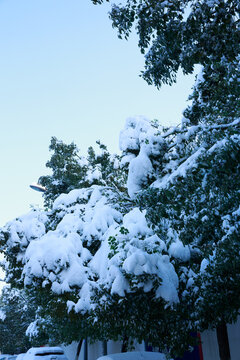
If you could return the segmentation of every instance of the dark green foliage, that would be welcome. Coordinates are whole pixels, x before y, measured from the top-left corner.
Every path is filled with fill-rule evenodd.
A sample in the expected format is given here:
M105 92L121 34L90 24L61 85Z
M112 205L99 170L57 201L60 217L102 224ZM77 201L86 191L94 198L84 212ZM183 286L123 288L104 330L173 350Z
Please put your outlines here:
M19 353L26 352L32 344L29 339L26 335L26 331L31 322L34 321L37 307L36 306L35 298L31 296L31 294L23 290L12 289L8 287L4 287L0 299L0 309L5 315L5 319L0 321L0 349L2 353L16 354ZM44 342L36 343L42 345L46 342L46 337L42 334L41 340Z
M120 171L114 167L114 161L119 161L119 158L116 154L113 158L108 151L106 146L102 144L98 141L96 142L99 148L99 153L96 153L93 147L89 147L87 157L80 156L77 146L73 143L67 145L53 136L49 149L53 153L50 159L45 165L52 170L52 174L47 176L41 176L38 181L42 185L46 187L45 193L43 194L45 206L50 208L54 201L60 194L69 192L74 189L81 188L85 188L92 185L107 185L116 187L117 189L124 190L123 186L126 176L125 170Z
M240 7L238 0L203 1L183 0L168 1L158 0L128 0L122 4L114 4L110 13L110 17L112 21L113 27L117 28L120 39L123 37L128 38L133 27L135 26L139 39L139 45L141 52L145 54L145 70L142 74L143 78L149 83L159 87L164 83L170 84L176 80L176 74L179 68L182 68L183 72L187 74L192 73L195 64L200 64L206 66L220 62L223 55L230 62L234 61L239 53L240 45L239 18ZM95 3L101 4L103 1L91 0Z
M66 311L66 299L70 299L64 294L58 295L54 294L48 286L47 286L41 290L31 287L31 291L35 300L38 305L38 309L36 314L35 321L38 332L30 337L32 346L39 346L39 344L48 343L49 345L56 346L56 344L69 344L73 341L79 341L80 339L91 335L92 327L88 321L87 316ZM71 296L71 300L75 300L75 295L74 291Z
M147 210L147 216L150 223L160 238L165 240L170 246L171 240L168 235L169 231L177 233L179 238L185 245L189 245L191 250L191 258L188 264L185 264L185 274L192 272L190 286L188 285L188 279L181 272L181 262L177 268L181 280L179 295L183 306L188 306L190 323L194 324L193 329L200 331L218 326L222 321L231 323L236 320L240 310L239 295L240 278L239 245L240 161L240 130L238 122L221 127L217 125L201 127L196 134L195 145L195 153L200 145L202 152L187 170L185 176L177 175L169 185L163 189L157 189L151 188L139 194L138 200L141 207ZM203 270L201 266L203 260L210 264Z
M202 72L202 77L194 88L193 94L189 98L193 101L191 106L184 111L184 116L189 120L192 125L205 124L214 125L227 124L240 117L240 86L239 82L240 74L240 66L239 57L235 61L230 62L223 56L220 62L215 63L211 65L206 66Z
M98 307L90 317L93 316L92 320L97 321L101 340L110 339L114 341L128 339L128 350L131 350L131 341L134 340L140 343L146 341L151 345L166 353L183 355L185 350L196 344L196 340L190 334L191 325L188 318L188 309L179 304L171 307L161 298L156 299L153 292L144 293L140 290L137 290L132 293L126 293L125 297L121 299L116 295L105 294L109 300L104 304L104 308ZM99 338L93 335L93 340L98 340Z
M44 186L45 186L47 190L44 194L45 205L49 207L54 199L62 193L66 193L75 188L79 188L81 180L83 182L86 175L87 170L87 166L80 163L81 159L78 154L78 149L74 143L67 145L60 141L56 137L52 137L50 147L49 145L49 150L53 152L50 160L46 163L46 167L50 168L52 171L52 175L45 176L39 177L39 183Z
M199 317L198 321L203 328L208 326L215 327L223 321L226 323L232 323L236 321L239 314L240 307L239 302L240 290L240 260L239 262L240 245L239 241L240 235L240 213L238 208L236 212L231 212L223 218L222 230L223 234L221 241L216 245L212 254L208 259L209 262L206 265L206 270L200 273L196 279L196 285L199 289L199 295L197 301L197 306L199 310Z

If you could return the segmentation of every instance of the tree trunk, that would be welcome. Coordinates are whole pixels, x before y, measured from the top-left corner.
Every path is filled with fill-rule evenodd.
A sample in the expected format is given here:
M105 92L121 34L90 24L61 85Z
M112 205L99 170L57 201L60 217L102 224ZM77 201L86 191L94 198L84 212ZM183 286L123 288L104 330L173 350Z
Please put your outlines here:
M103 356L107 355L107 341L105 340L103 341L102 341L103 355Z
M87 336L84 342L84 360L88 360L88 339Z
M225 322L223 320L217 327L216 329L217 333L218 346L219 350L219 355L221 360L231 360L229 343L228 338L227 326Z
M81 339L78 344L76 353L75 360L78 360L80 353L83 341L83 339Z
M148 351L148 341L144 341L144 350L147 351Z
M127 352L128 350L128 337L126 336L124 336L121 349L122 354L123 352Z

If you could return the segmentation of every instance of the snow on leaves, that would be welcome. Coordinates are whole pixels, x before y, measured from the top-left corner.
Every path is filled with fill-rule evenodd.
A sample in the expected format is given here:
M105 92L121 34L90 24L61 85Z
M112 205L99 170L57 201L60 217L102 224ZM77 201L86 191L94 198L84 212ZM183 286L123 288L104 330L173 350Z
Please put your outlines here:
M207 294L201 288L201 283L210 284L212 279L219 276L222 256L227 253L230 264L237 251L228 251L231 241L237 242L239 227L235 226L239 219L239 175L239 119L230 117L229 121L214 123L209 122L192 125L185 117L180 127L164 128L156 121L151 122L144 118L128 119L120 135L121 156L112 156L104 149L100 161L91 150L90 168L86 165L84 176L79 172L83 180L79 187L56 196L57 192L47 193L52 207L45 211L35 210L7 224L1 232L1 246L6 256L5 269L8 281L50 292L61 299L66 313L96 316L96 321L103 316L101 312L117 304L124 309L126 298L136 294L138 302L149 295L155 305L161 303L161 311L167 311L166 316L176 309L184 317L195 301L199 306L198 310L203 312L206 298ZM194 317L198 313L195 309L187 322L190 330L191 322L203 326ZM53 176L46 179L51 183L56 182ZM198 80L197 86L202 83Z
M103 288L112 293L124 298L125 292L130 292L141 288L146 292L154 289L156 298L161 297L170 303L178 301L178 279L164 243L149 227L145 217L145 213L136 208L123 212L118 192L103 186L94 185L89 188L77 189L61 195L54 202L51 211L43 212L41 216L38 211L34 211L7 225L8 240L7 244L8 248L13 248L17 240L21 245L21 259L22 271L20 277L24 282L25 286L33 286L48 287L54 293L58 294L78 292L76 302L67 301L69 311L73 309L78 312L85 312L97 305L92 301L95 289ZM23 234L20 239L17 233ZM19 261L19 253L16 260Z
M76 287L81 288L93 275L91 270L87 265L94 255L96 246L100 246L101 243L107 235L111 227L116 227L121 220L122 216L118 210L109 205L115 195L111 192L104 189L98 186L94 186L88 189L73 190L68 194L63 194L56 199L53 205L53 212L57 219L57 223L54 229L50 230L29 245L25 255L25 265L23 271L25 285L30 285L33 281L38 279L42 281L42 286L51 285L51 290L56 293L60 294L66 292L70 292L72 288ZM49 226L53 227L52 221ZM103 190L105 190L105 195L103 194ZM53 216L52 212L49 216Z

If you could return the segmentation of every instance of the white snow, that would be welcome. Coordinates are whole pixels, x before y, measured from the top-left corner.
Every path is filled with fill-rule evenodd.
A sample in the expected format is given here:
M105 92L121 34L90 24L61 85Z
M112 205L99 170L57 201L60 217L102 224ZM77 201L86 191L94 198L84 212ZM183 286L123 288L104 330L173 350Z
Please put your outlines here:
M31 322L28 327L26 331L26 336L30 337L28 338L33 338L38 335L38 331L39 333L38 329L37 320L36 320L32 322Z
M160 189L161 188L166 188L169 184L174 182L178 177L185 177L187 173L188 170L191 169L195 168L197 166L197 162L198 158L207 150L203 147L200 147L194 154L190 156L175 170L171 173L166 175L162 178L159 179L154 182L153 186Z
M111 354L104 356L99 357L97 360L166 360L166 358L165 354L157 352L156 352L134 351L133 352L119 353Z
M178 241L172 243L169 248L169 254L172 256L185 262L186 260L187 262L190 258L190 251L188 246L184 246L182 242L180 240L176 240Z
M148 178L150 178L154 175L153 167L148 155L147 146L142 146L140 151L137 157L131 160L129 167L127 185L129 196L132 197L141 190L143 186L147 184Z
M4 321L6 319L6 315L4 311L0 309L0 321Z
M92 169L94 170L89 170L87 174L86 180L89 181L90 185L91 184L95 181L93 180L100 180L102 178L102 174L100 170L101 169Z
M201 263L200 269L200 273L204 273L206 269L209 264L209 260L208 260L204 258Z
M145 118L141 116L133 118L128 118L126 121L124 129L120 132L119 141L119 147L121 151L132 150L138 150L140 146L140 140L139 138L141 133L146 133L147 131L150 127L149 121Z
M121 162L122 166L129 163L129 167L127 185L129 196L133 198L143 188L147 185L149 180L153 178L154 174L154 170L151 158L154 157L160 156L162 149L165 144L165 141L156 127L152 125L150 121L142 117L130 118L126 120L125 128L120 133L119 141L120 147L124 154Z

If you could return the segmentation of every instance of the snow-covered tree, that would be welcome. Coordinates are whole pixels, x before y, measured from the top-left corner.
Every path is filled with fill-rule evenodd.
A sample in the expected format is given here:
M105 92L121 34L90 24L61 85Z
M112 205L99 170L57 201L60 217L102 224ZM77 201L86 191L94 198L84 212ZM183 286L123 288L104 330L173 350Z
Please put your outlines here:
M31 241L35 240L56 228L61 220L59 216L59 209L53 209L52 205L57 196L68 192L74 188L79 188L79 194L76 194L76 190L71 192L71 197L67 200L69 207L62 215L63 219L68 212L73 213L79 207L72 220L81 223L80 215L84 216L82 226L87 225L83 241L84 247L89 248L92 254L97 251L101 243L101 231L106 230L111 223L111 217L120 215L113 209L111 214L110 206L103 207L109 194L113 194L109 202L115 201L119 210L122 205L124 210L123 198L127 195L124 183L127 171L119 169L119 155L110 155L105 145L97 142L99 149L96 153L93 148L89 148L87 157L79 156L76 144L67 145L52 137L50 149L53 153L46 165L52 169L52 175L40 177L40 182L48 188L44 194L45 199L46 211L35 209L25 216L18 218L1 232L2 248L5 254L5 268L7 281L14 286L23 287L23 278L22 269L26 250ZM91 335L86 317L78 313L75 317L67 314L66 302L74 297L68 297L49 291L49 287L45 286L41 291L41 296L38 296L38 292L33 286L31 289L39 306L36 317L29 329L28 333L33 341L38 341L42 331L47 332L49 336L48 343L68 342ZM85 206L92 195L93 204L89 204L85 220ZM83 249L84 254L81 262L88 261L87 250ZM62 253L56 254L56 261L59 261L58 255L63 256L64 248ZM103 209L102 220L98 217ZM98 207L95 212L94 206L98 202ZM66 253L66 262L68 257L73 255ZM79 250L75 248L77 258ZM90 221L94 216L93 225ZM80 273L74 276L82 277ZM69 227L69 232L74 231ZM53 242L52 252L55 246ZM66 207L62 203L61 207Z
M75 189L56 198L49 210L43 211L36 209L6 225L1 234L2 249L5 253L7 280L15 285L33 288L41 292L42 304L37 323L39 329L49 328L56 339L68 342L89 336L93 339L130 339L146 340L163 350L167 349L173 354L180 354L195 342L189 332L219 325L235 320L238 312L238 291L225 309L223 300L234 291L232 285L238 283L238 273L234 274L237 265L222 279L226 263L237 264L237 250L232 252L232 244L238 240L239 180L239 120L232 115L214 124L212 112L213 107L209 106L209 116L206 122L201 118L192 125L190 117L195 105L195 98L191 109L187 109L188 118L184 118L180 127L164 128L156 121L150 122L144 118L128 119L120 135L121 157L108 156L108 161L114 158L113 175L110 170L107 178L109 182ZM199 94L202 90L204 74L198 80L193 94ZM208 287L219 290L209 297ZM145 314L144 319L138 315L144 308ZM125 186L124 182L126 167L128 170ZM224 291L225 297L217 296ZM64 330L63 323L67 324Z
M31 288L42 294L42 306L39 311L36 325L41 329L48 324L55 337L64 341L77 340L77 336L103 340L119 338L145 340L174 355L180 354L195 342L190 333L217 326L219 335L227 322L234 322L239 312L239 226L240 132L239 5L238 1L163 1L127 0L124 5L114 5L110 16L120 35L128 37L132 26L135 22L139 38L139 45L146 58L146 67L142 77L159 87L164 83L174 82L179 67L186 73L192 72L195 64L202 64L202 70L198 77L191 97L192 103L185 111L181 125L169 128L162 127L157 120L150 122L144 118L128 119L120 135L121 156L110 155L105 146L99 143L101 152L98 156L91 147L86 158L80 156L74 144L66 145L53 137L50 147L53 154L47 166L53 170L51 175L40 178L40 182L48 188L44 194L47 210L35 209L7 224L0 233L0 243L6 259L5 269L7 280L15 286ZM219 340L221 360L229 359L228 349ZM68 332L61 327L62 321L66 321ZM104 0L93 0L95 4Z
M223 59L214 71L204 69L196 84L192 97L193 101L192 106L186 110L181 128L175 130L176 142L169 155L173 156L163 172L148 190L139 194L139 200L143 208L147 210L147 217L154 226L158 236L163 237L166 227L177 233L177 236L184 245L190 245L191 251L190 268L192 272L192 278L188 284L184 295L186 300L195 299L194 307L189 313L199 330L216 327L219 341L219 347L221 359L226 359L230 358L227 339L221 335L226 334L226 323L235 321L239 312L238 292L235 288L239 286L238 257L239 221L238 217L239 201L240 126L239 81L239 59L229 64Z
M178 248L183 262L189 261L189 249L172 237L173 245L169 248L168 242L158 237L146 220L146 213L137 202L136 194L154 181L164 165L156 160L173 142L171 130L163 129L155 122L151 123L144 119L129 119L121 135L120 140L123 157L107 156L99 177L102 183L78 188L62 194L55 199L55 193L47 192L49 209L44 211L35 209L7 224L1 231L1 248L6 258L5 268L7 281L16 286L29 288L40 292L41 306L32 333L38 329L52 329L53 338L68 342L87 336L97 339L137 338L139 341L146 340L164 350L168 349L172 353L182 353L193 340L190 336L191 325L186 317L186 308L179 304L179 295L180 281L176 272L174 246ZM90 164L83 182L95 166L93 161L87 160ZM50 185L55 182L55 176L60 173L56 171L48 179ZM127 178L128 196L124 182L128 164L129 170ZM145 307L146 316L142 320L138 313ZM68 325L64 328L60 326L64 321ZM54 201L51 207L51 201L50 195ZM165 336L159 337L160 332ZM189 326L189 333L185 331Z
M119 38L128 38L134 25L139 38L139 46L145 57L145 69L141 74L148 83L159 87L164 83L171 84L176 78L177 71L181 68L185 74L191 73L197 64L202 65L202 73L198 80L191 98L193 103L185 112L181 128L174 130L176 142L163 158L169 157L169 164L157 175L157 180L150 190L140 196L140 202L147 210L147 217L156 227L157 233L164 236L165 228L164 221L175 230L184 244L191 244L193 252L191 257L194 261L193 267L197 274L197 284L211 284L215 277L210 273L210 265L202 273L198 265L205 260L213 267L215 261L219 264L214 271L219 271L219 278L223 276L220 270L225 262L234 264L236 260L234 253L229 247L234 241L230 241L223 223L228 216L234 224L233 228L237 228L237 217L231 216L237 212L239 201L239 123L240 105L239 68L240 40L239 17L240 8L239 1L218 0L204 1L187 0L169 1L128 0L122 4L114 3L110 15L114 27L118 29ZM227 303L230 310L225 313L224 306L214 306L216 302L220 303L221 286L211 301L199 295L201 306L213 303L215 319L209 315L211 311L198 313L197 317L207 326L234 320L239 307L234 301ZM154 165L146 161L147 168L141 182L149 185L149 178L154 176ZM229 276L225 277L226 299L228 286L232 282L229 269ZM136 169L137 159L128 167L132 173ZM220 357L227 360L231 354L224 354L220 347ZM101 4L105 0L91 0L96 4ZM222 248L223 238L227 245ZM135 185L134 192L140 191ZM214 260L208 260L212 255ZM237 274L233 281L237 281Z

